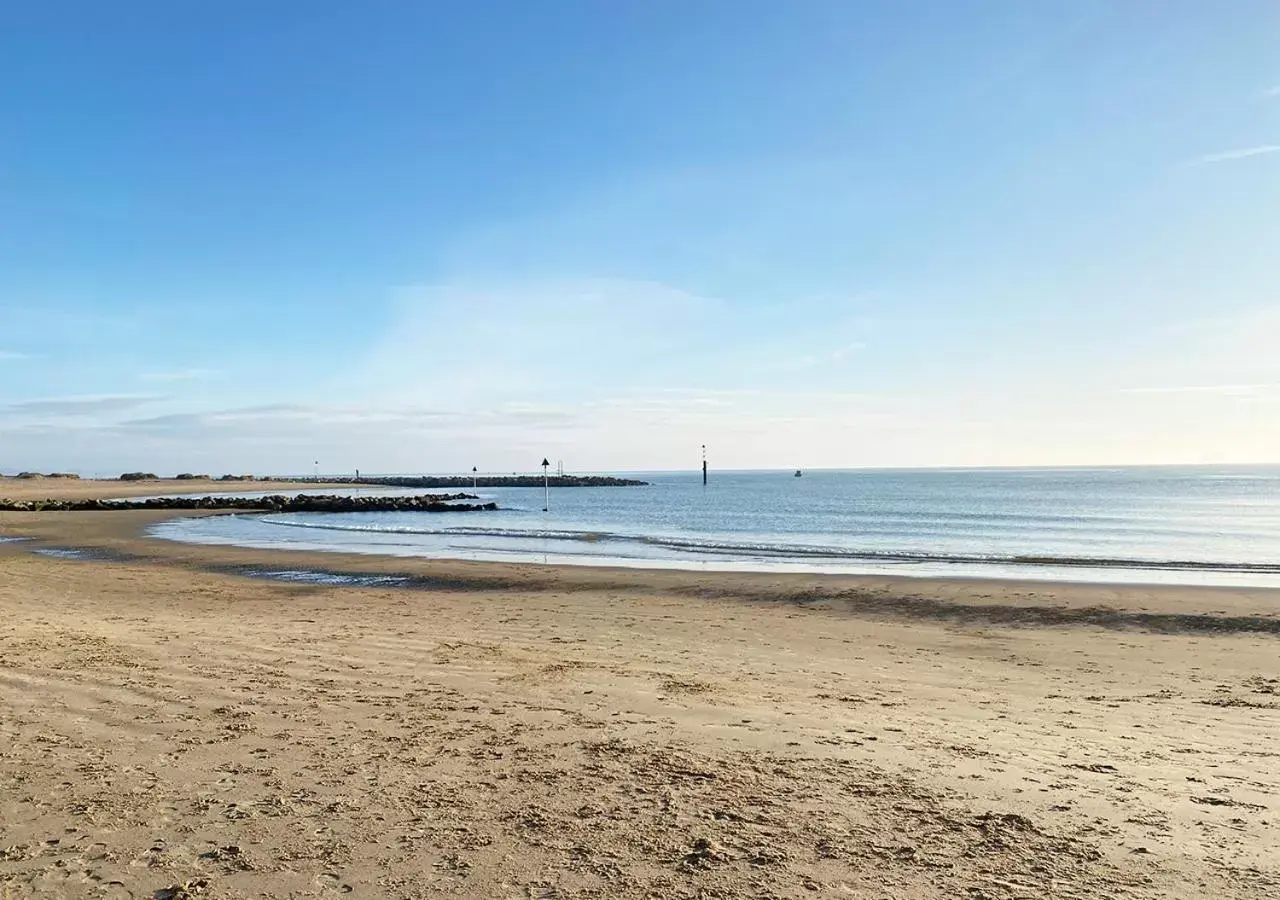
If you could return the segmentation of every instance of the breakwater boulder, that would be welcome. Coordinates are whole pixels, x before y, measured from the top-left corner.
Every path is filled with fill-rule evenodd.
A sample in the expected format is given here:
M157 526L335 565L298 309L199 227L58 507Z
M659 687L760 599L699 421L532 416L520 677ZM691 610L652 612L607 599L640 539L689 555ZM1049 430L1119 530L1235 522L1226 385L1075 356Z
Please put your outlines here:
M371 497L328 495L275 495L259 497L205 497L195 496L113 500L91 499L63 500L0 500L0 511L39 512L64 511L181 510L245 512L463 512L497 510L497 503L471 503L479 499L470 493Z
M500 487L519 487L542 488L544 484L543 474L532 475L485 476L382 476L303 478L281 477L280 480L307 483L340 484L401 487L427 489L463 489L475 487L489 488ZM566 475L553 475L545 482L552 488L575 487L616 487L647 486L647 482L631 479L608 476Z

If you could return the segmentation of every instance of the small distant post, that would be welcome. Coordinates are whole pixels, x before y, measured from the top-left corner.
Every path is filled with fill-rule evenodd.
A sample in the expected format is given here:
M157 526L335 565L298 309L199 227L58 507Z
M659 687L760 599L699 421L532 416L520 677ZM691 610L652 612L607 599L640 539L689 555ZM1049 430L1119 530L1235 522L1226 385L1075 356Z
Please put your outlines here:
M315 479L318 481L319 477L318 472L318 460L316 460L313 465L314 465L313 471Z
M705 487L707 485L708 475L708 470L706 452L706 445L702 444L702 482Z
M545 456L541 464L544 470L544 512L549 511L549 468L550 462Z
M473 471L473 490L477 490L478 478L478 470L476 466L473 466L472 473Z

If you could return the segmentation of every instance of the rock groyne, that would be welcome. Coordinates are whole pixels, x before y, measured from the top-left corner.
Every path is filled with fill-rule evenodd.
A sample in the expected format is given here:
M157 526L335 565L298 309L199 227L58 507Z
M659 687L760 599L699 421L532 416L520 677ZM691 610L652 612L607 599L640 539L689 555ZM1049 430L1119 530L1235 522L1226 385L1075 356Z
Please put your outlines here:
M347 476L312 478L280 478L284 480L306 483L339 484L400 487L425 489L519 487L543 488L544 477L539 475L484 476L372 476L362 476L358 478ZM647 486L649 482L609 476L565 475L551 475L546 482L551 488L574 487L616 487Z
M230 497L186 496L115 500L93 499L0 500L0 511L32 512L39 511L199 510L238 512L460 512L497 510L497 503L470 503L479 498L469 493L404 496L276 495L257 497Z

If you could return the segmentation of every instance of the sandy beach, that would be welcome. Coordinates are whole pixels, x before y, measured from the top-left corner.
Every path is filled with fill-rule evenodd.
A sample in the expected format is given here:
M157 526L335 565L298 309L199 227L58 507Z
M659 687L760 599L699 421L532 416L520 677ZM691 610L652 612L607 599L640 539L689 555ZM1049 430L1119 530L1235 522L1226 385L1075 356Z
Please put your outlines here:
M0 553L0 897L458 897L1261 898L1280 895L1280 591L563 568L258 551L148 540L144 528L170 512L0 513ZM174 484L2 481L0 496L123 496L173 492ZM297 573L352 575L373 586L304 583Z

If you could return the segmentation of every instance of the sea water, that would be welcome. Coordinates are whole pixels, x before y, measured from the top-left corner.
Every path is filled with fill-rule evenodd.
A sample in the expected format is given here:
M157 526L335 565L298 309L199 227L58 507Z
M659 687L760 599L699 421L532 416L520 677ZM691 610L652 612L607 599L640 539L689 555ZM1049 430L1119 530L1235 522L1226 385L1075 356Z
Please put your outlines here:
M1067 579L1093 581L1280 586L1280 467L1235 467L809 471L796 478L793 472L713 472L705 488L699 472L638 475L651 483L644 487L552 488L547 512L542 489L481 489L478 493L502 507L499 511L458 513L306 513L241 515L171 520L155 527L154 534L168 539L247 546L478 560L701 569Z

